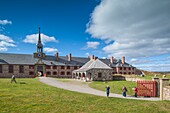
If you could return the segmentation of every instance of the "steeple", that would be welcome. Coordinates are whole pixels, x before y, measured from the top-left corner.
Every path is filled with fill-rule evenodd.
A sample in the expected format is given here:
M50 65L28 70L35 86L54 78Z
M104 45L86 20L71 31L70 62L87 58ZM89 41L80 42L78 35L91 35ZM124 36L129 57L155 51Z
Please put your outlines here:
M41 38L40 27L38 29L39 36L38 37L37 50L38 54L39 52L42 53L43 53L43 46L41 42Z
M39 60L40 60L46 57L45 54L44 52L43 54L43 44L41 43L41 39L40 26L38 29L38 42L36 46L37 48L37 50L34 54L34 58L39 58Z
M38 31L39 34L38 43L41 43L41 36L40 32L40 28L39 26Z

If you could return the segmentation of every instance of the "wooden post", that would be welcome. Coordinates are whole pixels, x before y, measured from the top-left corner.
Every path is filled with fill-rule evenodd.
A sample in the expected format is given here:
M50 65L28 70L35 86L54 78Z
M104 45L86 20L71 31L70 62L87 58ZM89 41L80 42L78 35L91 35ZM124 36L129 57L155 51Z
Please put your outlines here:
M152 80L156 81L156 96L159 97L160 95L160 82L158 77L153 77Z

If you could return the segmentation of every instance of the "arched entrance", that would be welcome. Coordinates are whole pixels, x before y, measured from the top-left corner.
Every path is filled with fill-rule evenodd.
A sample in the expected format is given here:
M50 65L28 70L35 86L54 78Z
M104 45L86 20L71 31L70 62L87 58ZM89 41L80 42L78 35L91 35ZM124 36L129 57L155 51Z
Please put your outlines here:
M35 70L36 74L38 77L42 77L45 76L45 65L36 65L35 68L36 66Z

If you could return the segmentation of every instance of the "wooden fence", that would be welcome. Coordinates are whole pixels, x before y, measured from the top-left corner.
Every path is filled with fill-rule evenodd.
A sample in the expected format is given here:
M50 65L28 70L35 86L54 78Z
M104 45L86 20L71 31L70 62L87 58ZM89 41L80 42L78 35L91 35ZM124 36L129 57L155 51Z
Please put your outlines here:
M138 94L137 92L138 96L155 97L156 97L156 81L151 81L143 80L139 80L141 81L137 81Z

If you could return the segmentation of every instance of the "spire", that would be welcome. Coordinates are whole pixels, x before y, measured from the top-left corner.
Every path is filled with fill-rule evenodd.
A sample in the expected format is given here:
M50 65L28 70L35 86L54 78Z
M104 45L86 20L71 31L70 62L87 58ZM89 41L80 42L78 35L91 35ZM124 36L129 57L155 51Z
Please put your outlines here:
M40 32L40 28L39 26L38 31L39 34L38 43L41 43L41 36Z
M38 37L37 50L37 52L41 52L42 54L43 50L43 46L41 42L41 38L40 27L38 29L39 36Z

